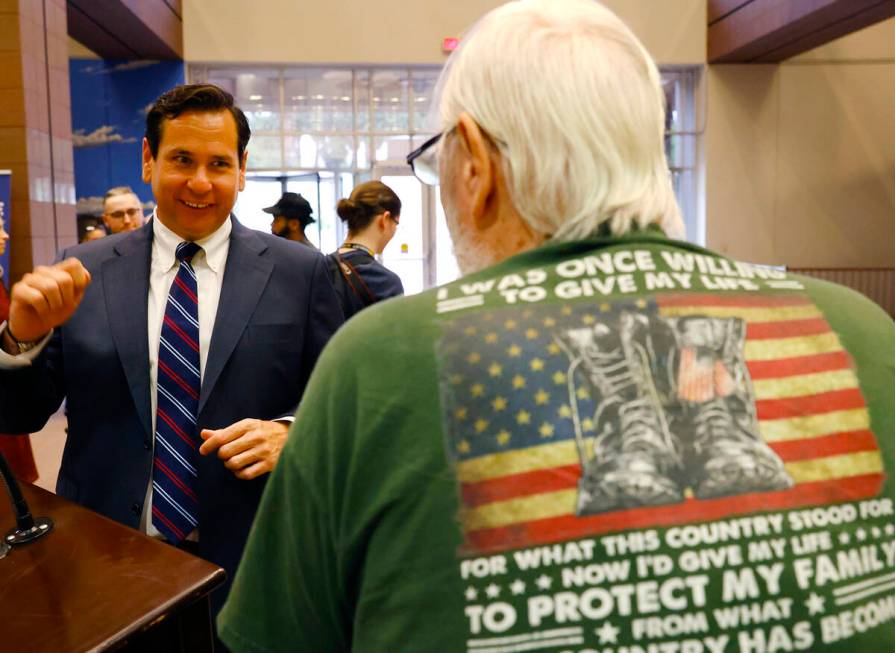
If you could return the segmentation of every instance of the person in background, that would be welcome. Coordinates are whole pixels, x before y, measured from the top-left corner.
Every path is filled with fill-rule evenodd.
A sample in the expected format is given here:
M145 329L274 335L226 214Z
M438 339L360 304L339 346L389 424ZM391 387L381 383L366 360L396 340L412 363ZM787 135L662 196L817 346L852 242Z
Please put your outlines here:
M33 483L39 478L28 434L18 434L14 435L0 434L0 451L7 459L13 472L18 479L29 483ZM0 267L0 324L8 320L9 310L9 297L3 280L4 270ZM0 257L5 253L9 236L5 229L4 217L0 217Z
M102 218L109 235L134 230L143 226L144 220L142 205L138 197L129 186L119 186L108 189L104 197Z
M378 301L404 294L404 289L400 277L377 261L374 256L381 253L394 236L400 222L401 200L392 189L380 181L368 181L354 188L349 198L339 200L336 212L349 229L345 243L328 257L334 287L339 296L346 320L360 310Z
M218 619L221 638L235 651L580 653L638 651L725 653L895 651L892 586L895 569L895 324L870 299L831 283L736 261L673 237L683 231L664 148L664 96L659 71L638 38L608 9L593 0L520 0L495 8L464 36L442 71L433 111L442 136L411 157L414 173L437 169L447 224L464 277L445 286L366 309L337 333L320 358L281 458L264 495L228 602ZM678 627L688 615L695 627Z
M284 192L281 197L275 205L262 209L266 213L272 214L274 218L271 224L271 232L275 235L300 243L313 249L317 249L308 239L305 234L306 227L316 221L312 216L313 211L309 202L298 193L290 192Z
M105 228L99 225L96 225L88 228L81 242L87 242L100 239L107 235Z

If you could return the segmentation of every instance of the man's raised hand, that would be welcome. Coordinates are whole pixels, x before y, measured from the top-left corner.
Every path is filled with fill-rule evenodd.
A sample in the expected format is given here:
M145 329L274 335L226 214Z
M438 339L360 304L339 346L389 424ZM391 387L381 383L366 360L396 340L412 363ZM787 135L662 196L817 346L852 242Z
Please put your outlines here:
M77 258L70 258L51 266L38 266L32 272L27 274L12 287L8 325L8 329L13 337L20 342L39 340L51 330L67 321L77 308L91 279L91 275Z

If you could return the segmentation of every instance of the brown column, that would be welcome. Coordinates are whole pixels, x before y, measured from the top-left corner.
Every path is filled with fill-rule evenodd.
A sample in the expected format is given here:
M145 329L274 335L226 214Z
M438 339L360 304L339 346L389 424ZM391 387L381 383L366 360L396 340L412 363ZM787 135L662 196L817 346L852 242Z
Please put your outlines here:
M12 238L10 242L10 281L15 281L34 266L51 262L58 249L76 243L77 231L76 223L65 0L0 0L0 168L13 170L9 227Z

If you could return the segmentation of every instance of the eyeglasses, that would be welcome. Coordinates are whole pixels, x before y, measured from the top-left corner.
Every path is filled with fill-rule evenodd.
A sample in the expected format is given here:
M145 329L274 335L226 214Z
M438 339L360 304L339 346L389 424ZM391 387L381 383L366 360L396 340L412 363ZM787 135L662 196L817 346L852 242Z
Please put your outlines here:
M120 210L105 214L110 217L117 220L121 220L127 217L131 219L135 219L138 215L141 217L143 216L142 209L138 208L133 208L125 210Z
M407 155L406 161L419 181L427 185L436 186L439 184L438 162L438 149L436 146L445 132L441 132L429 139L411 153Z

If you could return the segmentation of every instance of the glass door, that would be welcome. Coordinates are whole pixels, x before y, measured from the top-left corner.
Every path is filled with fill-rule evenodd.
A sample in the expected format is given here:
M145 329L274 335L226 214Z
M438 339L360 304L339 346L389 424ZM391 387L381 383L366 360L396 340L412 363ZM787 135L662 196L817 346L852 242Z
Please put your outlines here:
M406 166L385 166L375 165L373 171L373 178L378 179L394 190L401 200L402 204L400 223L395 235L383 252L381 258L382 263L401 277L406 294L414 294L434 285L433 268L430 256L432 249L430 245L432 230L431 189L419 182Z

